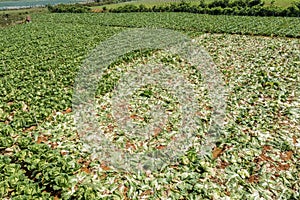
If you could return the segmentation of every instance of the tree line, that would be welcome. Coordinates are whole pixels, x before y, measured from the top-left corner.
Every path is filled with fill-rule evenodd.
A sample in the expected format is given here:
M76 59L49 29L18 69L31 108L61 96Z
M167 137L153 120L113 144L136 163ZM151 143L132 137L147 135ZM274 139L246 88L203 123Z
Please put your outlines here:
M271 2L271 5L266 6L262 0L215 0L211 2L207 3L203 0L200 0L199 4L191 4L190 2L182 1L179 3L173 3L166 5L156 5L148 7L144 4L136 5L132 4L128 4L114 8L109 8L103 7L102 12L122 13L131 12L185 12L202 14L221 15L230 15L253 16L271 16L294 17L300 17L300 1L294 3L288 7L285 8L274 5L275 1ZM49 11L54 12L91 12L89 5L83 4L77 4L73 5L64 5L48 6ZM99 1L100 4L103 5L111 3L118 1L129 1L127 0L107 0L103 1Z
M267 7L262 0L236 0L232 1L228 0L217 0L207 3L203 0L201 0L199 4L195 5L188 2L182 1L179 3L172 3L169 5L164 5L147 7L142 4L138 6L137 5L129 4L115 8L107 9L108 12L113 12L117 13L124 12L186 12L203 14L220 15L232 15L255 16L273 16L296 17L300 17L300 1L294 3L290 6L285 8L274 5L274 1Z

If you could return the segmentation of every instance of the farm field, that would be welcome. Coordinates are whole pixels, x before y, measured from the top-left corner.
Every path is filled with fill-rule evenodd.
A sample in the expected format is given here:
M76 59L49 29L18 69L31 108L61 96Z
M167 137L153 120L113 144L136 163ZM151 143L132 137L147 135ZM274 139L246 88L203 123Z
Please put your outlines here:
M1 199L251 199L300 199L300 182L300 89L300 18L214 16L183 13L138 13L116 14L110 13L54 14L32 14L32 23L19 25L0 29L0 195ZM160 171L134 173L121 171L97 159L87 151L79 135L74 119L72 104L76 76L90 52L102 42L115 35L136 28L162 28L175 30L187 35L208 52L216 67L221 72L227 90L225 126L215 146L208 155L197 154L194 150L189 150L172 165L164 165ZM150 142L138 141L120 134L116 123L111 114L112 110L114 89L124 74L147 63L162 64L175 70L186 78L197 91L197 101L200 108L200 127L197 133L198 140L203 144L209 128L212 114L211 103L202 76L186 61L160 50L131 52L112 64L98 84L96 93L98 121L106 135L112 138L126 150L136 149L143 152L143 142L150 148L160 149L172 138L172 134L179 134L176 128L180 114L176 98L157 85L150 85L137 91L130 100L132 120L139 125L144 125L149 114L149 108L154 104L162 103L171 114L167 125Z

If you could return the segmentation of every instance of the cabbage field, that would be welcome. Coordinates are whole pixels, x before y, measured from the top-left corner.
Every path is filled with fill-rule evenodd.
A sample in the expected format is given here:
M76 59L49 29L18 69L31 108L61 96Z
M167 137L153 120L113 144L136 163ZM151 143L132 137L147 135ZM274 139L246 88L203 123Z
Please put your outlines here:
M183 13L138 13L116 14L111 13L55 14L32 14L32 23L18 25L0 29L0 199L213 199L300 199L300 33L300 18L221 16L214 16ZM227 91L225 121L224 130L209 153L201 156L191 148L172 165L164 165L157 171L122 171L99 160L88 151L82 141L74 120L74 110L72 106L75 80L81 67L91 51L104 41L117 34L135 28L164 28L174 30L193 38L195 42L206 50L222 75ZM197 137L200 144L208 133L212 112L210 99L202 77L189 63L176 56L154 49L145 51L135 51L122 56L110 66L98 84L96 94L98 122L105 134L127 151L143 151L148 148L164 149L175 133L179 134L177 128L180 117L179 106L176 99L166 89L150 84L135 92L130 100L130 118L141 126L147 123L150 107L154 104L162 104L170 115L167 125L155 131L154 136L151 141L138 141L120 133L112 112L114 89L118 84L123 74L146 63L159 64L170 66L189 80L197 92L199 105L201 126L198 130Z

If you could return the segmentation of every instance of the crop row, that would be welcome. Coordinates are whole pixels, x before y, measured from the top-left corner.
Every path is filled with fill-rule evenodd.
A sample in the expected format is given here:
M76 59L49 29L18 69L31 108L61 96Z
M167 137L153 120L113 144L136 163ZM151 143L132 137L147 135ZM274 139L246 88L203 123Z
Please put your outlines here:
M299 38L300 36L300 18L268 17L233 16L220 15L216 16L196 14L186 13L93 13L95 14L87 13L76 15L63 13L58 15L52 14L39 15L35 20L39 22L48 23L48 22L59 23L69 23L84 24L108 26L129 27L145 27L166 28L184 31L187 32L195 32L202 33L206 32L215 33L245 34L250 35L279 36L283 36Z

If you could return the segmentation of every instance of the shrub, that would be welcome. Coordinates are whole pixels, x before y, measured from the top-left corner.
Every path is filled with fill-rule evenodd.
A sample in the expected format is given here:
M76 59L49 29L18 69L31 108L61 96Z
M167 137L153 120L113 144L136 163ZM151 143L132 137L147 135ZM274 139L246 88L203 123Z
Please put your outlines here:
M139 12L147 12L148 10L148 9L145 5L141 4L140 6L139 4Z
M236 0L230 3L229 0L217 0L206 5L202 0L199 5L192 5L183 1L179 4L173 3L169 5L163 6L153 6L152 8L148 8L142 4L139 6L131 5L127 5L119 7L115 9L111 9L110 12L152 12L150 11L157 12L186 12L204 14L220 15L224 14L226 15L259 16L277 16L296 17L300 17L300 2L294 4L294 5L287 8L283 8L272 5L273 6L262 6L265 4L260 0L249 0L251 1L243 0Z
M231 2L229 5L229 7L246 7L247 5L247 1L245 0L238 0Z
M260 0L250 0L247 4L249 7L260 6L262 7L264 4L265 3Z
M91 9L89 7L79 4L74 4L70 5L66 4L59 4L54 6L48 5L47 7L50 12L59 13L84 13L91 12Z
M222 7L214 7L208 10L208 14L215 15L219 15L223 14L223 10Z
M207 3L206 5L205 0L200 0L199 8L200 6L200 8L204 8L207 7Z
M229 6L229 0L216 0L208 4L209 9L210 8L214 8L219 7L224 8Z
M293 17L299 17L300 15L300 10L297 6L293 5L291 6L286 9L286 14L285 12L286 16Z
M300 11L300 1L296 2L294 2L294 6L298 8Z

